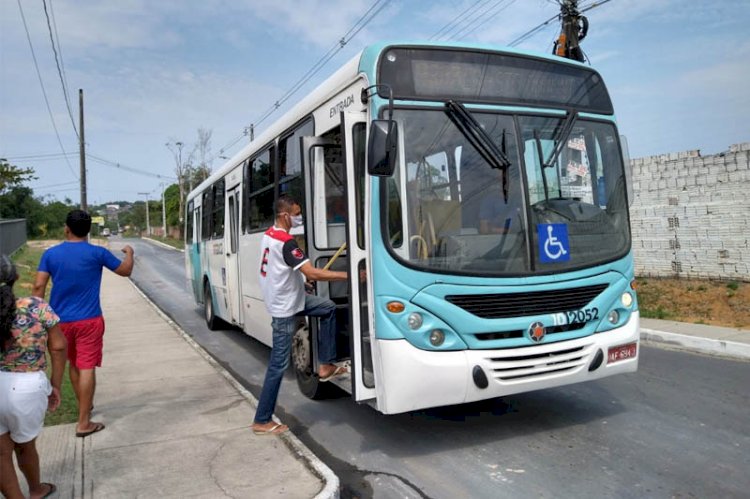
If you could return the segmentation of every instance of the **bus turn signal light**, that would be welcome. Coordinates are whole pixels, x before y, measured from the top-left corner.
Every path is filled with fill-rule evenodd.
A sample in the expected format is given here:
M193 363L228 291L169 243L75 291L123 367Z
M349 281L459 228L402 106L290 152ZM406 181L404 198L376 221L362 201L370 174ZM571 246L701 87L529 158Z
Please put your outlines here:
M396 301L392 301L387 303L386 308L389 312L394 313L400 313L404 311L405 307L403 303Z

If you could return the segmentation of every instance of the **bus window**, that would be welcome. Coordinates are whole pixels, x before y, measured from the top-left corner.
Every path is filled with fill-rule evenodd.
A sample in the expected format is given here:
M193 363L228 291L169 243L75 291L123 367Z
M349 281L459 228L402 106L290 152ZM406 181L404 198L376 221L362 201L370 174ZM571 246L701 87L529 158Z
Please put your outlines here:
M272 149L268 149L247 163L245 173L247 180L247 199L245 203L245 226L248 231L263 230L272 225L274 221L273 207L274 203L273 189L274 181L274 173L271 162Z
M212 238L223 238L224 234L225 193L225 187L223 179L216 182L212 187L213 191L212 208L211 229Z
M365 225L364 218L364 205L366 182L367 176L365 168L366 148L366 127L365 123L357 123L354 126L352 135L355 178L349 182L355 182L355 200L357 223L357 238L359 247L364 249L364 229Z
M185 241L189 244L192 244L193 240L193 223L194 209L194 205L193 201L190 201L187 208Z
M279 172L278 176L279 180L279 195L287 194L293 196L304 208L304 187L301 173L300 142L300 137L305 136L313 135L313 126L312 121L307 121L290 135L284 138L279 141Z
M314 186L315 192L313 199L313 215L316 221L315 242L317 248L339 248L345 241L345 225L347 213L346 204L346 187L344 183L344 169L341 145L341 128L338 127L322 136L337 145L317 149L318 161L322 161L322 170L316 169L312 170L312 175L322 171L322 178L314 180L310 183Z
M201 218L202 221L201 226L201 242L210 239L211 233L211 207L212 189L207 189L202 195Z

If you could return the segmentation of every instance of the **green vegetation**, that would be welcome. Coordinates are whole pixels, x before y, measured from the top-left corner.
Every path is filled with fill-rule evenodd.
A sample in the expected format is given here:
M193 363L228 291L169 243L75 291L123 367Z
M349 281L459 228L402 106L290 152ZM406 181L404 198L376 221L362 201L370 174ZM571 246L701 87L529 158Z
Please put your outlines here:
M15 253L12 258L17 268L19 275L19 279L14 286L14 293L18 296L27 296L31 294L32 287L39 261L44 250L42 247L32 247L26 245ZM78 412L76 398L67 373L67 365L61 390L62 400L60 407L53 413L47 413L44 424L48 426L53 425L72 423L77 421ZM45 298L48 300L49 286ZM52 366L48 358L48 367Z
M644 305L643 304L642 300L638 302L640 303L640 308L641 316L645 318L649 318L667 320L671 320L674 318L672 313L661 306L657 306L656 308L650 308Z
M150 239L152 239L168 245L177 249L183 250L185 246L184 241L180 239L175 239L170 237L150 236Z

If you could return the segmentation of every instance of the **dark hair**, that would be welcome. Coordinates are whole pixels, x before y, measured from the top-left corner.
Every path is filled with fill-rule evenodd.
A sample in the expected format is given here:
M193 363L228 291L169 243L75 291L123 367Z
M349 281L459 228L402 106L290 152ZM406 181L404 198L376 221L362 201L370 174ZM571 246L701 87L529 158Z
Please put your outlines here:
M66 224L73 234L78 237L83 237L87 236L90 230L92 221L90 216L87 212L77 209L69 212L66 218Z
M279 197L277 201L275 206L276 210L276 214L277 218L280 212L289 212L294 205L299 205L295 198L290 195L284 194Z
M7 342L11 336L11 328L16 316L16 299L14 295L12 287L18 277L15 266L7 255L3 254L0 257L0 352L5 352Z

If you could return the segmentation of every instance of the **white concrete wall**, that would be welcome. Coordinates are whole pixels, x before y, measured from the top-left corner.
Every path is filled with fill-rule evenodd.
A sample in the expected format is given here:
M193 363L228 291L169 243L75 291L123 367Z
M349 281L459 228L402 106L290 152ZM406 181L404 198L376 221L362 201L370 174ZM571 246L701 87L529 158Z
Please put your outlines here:
M735 144L725 153L701 157L699 150L633 159L634 200L630 208L636 274L642 276L678 277L750 281L750 143Z

